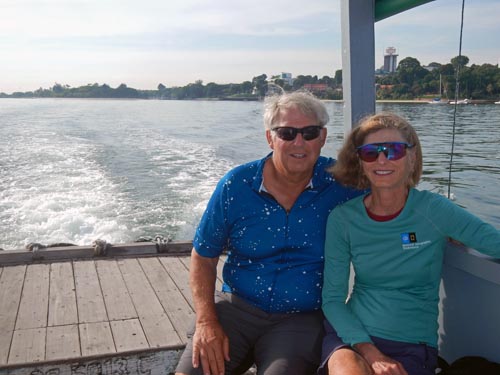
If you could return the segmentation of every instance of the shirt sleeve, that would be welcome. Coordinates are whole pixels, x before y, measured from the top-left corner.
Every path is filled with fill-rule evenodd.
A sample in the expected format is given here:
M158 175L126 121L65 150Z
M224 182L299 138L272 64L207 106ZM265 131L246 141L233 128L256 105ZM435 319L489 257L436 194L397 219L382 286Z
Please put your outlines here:
M466 210L460 207L445 197L433 193L433 198L429 200L428 209L435 214L426 216L433 219L433 225L438 227L446 235L482 253L496 258L500 258L500 231L491 225L483 221L479 218Z
M216 257L220 255L227 244L229 234L229 230L227 218L228 201L227 194L227 184L230 177L226 175L218 183L208 203L203 215L197 228L193 242L193 246L199 255L207 257Z
M326 231L325 252L324 281L322 293L322 308L326 318L335 329L342 340L347 344L352 345L363 342L372 342L368 333L362 323L349 307L346 303L349 290L349 280L351 261L351 256L349 240L349 235L347 229L347 219L342 213L341 207L333 210L328 219Z

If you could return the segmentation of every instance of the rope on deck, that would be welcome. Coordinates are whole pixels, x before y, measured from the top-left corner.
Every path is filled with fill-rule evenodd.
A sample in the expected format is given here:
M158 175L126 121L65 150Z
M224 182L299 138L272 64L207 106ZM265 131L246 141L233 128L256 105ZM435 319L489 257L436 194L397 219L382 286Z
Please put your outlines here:
M106 256L107 252L110 247L112 247L112 244L108 243L105 240L97 239L93 241L92 245L94 248L94 256Z
M25 246L26 250L33 252L39 251L42 250L49 248L59 247L63 247L76 246L75 244L69 243L55 243L46 245L39 243L34 242L30 243Z
M158 253L167 253L168 251L168 244L171 240L171 238L169 234L166 238L160 235L156 235L155 237L156 247Z
M157 253L169 253L169 248L168 244L170 243L172 239L170 235L165 236L157 234L154 238L150 237L141 237L134 242L150 242L155 243ZM36 242L32 242L25 246L26 250L32 252L36 252L50 248L61 247L78 246L71 243L55 243L46 245L41 243ZM101 239L97 239L92 242L92 246L94 249L94 256L106 256L108 253L108 251L113 245L104 240Z
M151 242L155 243L157 253L167 253L169 252L168 248L168 244L170 243L172 239L170 235L165 236L158 234L153 238L148 236L142 236L135 242Z

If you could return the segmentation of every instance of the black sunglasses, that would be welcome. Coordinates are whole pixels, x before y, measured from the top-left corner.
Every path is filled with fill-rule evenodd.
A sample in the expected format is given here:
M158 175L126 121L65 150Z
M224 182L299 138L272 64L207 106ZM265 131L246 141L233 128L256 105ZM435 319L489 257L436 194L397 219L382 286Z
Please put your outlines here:
M274 131L279 138L286 141L293 141L299 133L302 135L303 139L307 141L312 140L318 138L324 126L314 125L310 125L312 126L307 126L303 128L287 127L288 126L282 127L276 127L271 129L271 131Z
M383 152L385 156L388 160L398 160L402 158L406 155L406 149L414 146L404 142L385 142L383 143L377 143L367 144L357 147L357 152L361 160L368 162L373 162L377 160L380 153Z

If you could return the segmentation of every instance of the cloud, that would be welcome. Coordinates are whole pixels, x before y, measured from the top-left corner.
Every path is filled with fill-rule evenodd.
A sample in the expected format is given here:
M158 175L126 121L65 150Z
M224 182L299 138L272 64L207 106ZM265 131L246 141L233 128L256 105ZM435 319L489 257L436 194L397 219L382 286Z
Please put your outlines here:
M155 88L159 82L169 85L184 85L197 79L222 83L242 81L263 73L274 74L284 71L294 74L332 75L341 68L340 33L340 0L252 0L1 0L0 5L0 47L2 51L0 91L9 92L16 90L26 91L51 86L56 82L73 86L96 82L116 85L123 83L139 88ZM390 46L396 47L401 59L409 56L416 57L423 65L434 61L445 63L458 54L458 44L461 3L456 0L437 0L379 22L375 25L376 53L376 65L382 65L384 49ZM498 62L500 47L500 39L492 37L500 34L500 24L497 20L500 4L497 0L480 0L466 4L463 53L469 57L472 63Z
M77 36L91 36L130 35L147 32L152 33L165 32L174 33L199 31L218 34L225 33L240 35L274 35L274 33L295 34L304 32L303 25L309 30L326 28L324 24L309 21L316 18L325 19L337 13L330 1L320 0L312 2L305 8L303 2L278 0L272 2L265 0L244 1L238 0L194 0L172 1L157 0L135 1L104 0L100 1L66 0L26 0L16 1L8 0L0 4L2 19L0 26L0 35L11 35L44 37Z

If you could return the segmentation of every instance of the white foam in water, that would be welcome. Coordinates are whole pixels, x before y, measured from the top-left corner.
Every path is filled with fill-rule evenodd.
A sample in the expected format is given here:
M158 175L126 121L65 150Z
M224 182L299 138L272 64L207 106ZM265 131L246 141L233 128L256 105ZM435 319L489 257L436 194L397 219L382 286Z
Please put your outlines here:
M143 130L137 133L131 132L117 147L117 152L137 151L142 159L137 160L130 157L117 167L125 169L125 173L114 177L111 163L116 161L102 157L104 147L84 139L58 135L54 133L35 141L28 139L19 140L11 150L10 158L16 161L15 166L6 171L5 181L11 181L10 185L0 192L0 221L2 228L0 247L7 249L19 249L31 242L47 244L65 242L81 245L89 245L98 238L113 243L131 242L142 236L171 235L176 239L187 240L192 239L196 225L218 180L232 165L229 161L219 158L214 147L172 138ZM125 157L117 154L116 158Z
M143 142L139 143L149 154L155 169L156 178L160 181L164 195L160 208L169 212L169 228L175 230L174 237L181 240L188 240L192 239L196 226L218 181L233 165L230 161L217 157L216 148L211 146L179 139L170 139L165 136L157 135L147 143Z
M19 163L6 170L7 178L12 183L0 192L0 221L2 225L2 240L0 246L6 249L18 249L31 242L37 242L47 244L59 242L68 242L80 245L89 244L97 238L116 241L126 237L127 228L120 224L119 212L124 209L121 205L119 188L105 178L101 169L91 158L95 150L91 145L65 138L60 140L54 135L45 139L27 140L10 147L11 157Z

